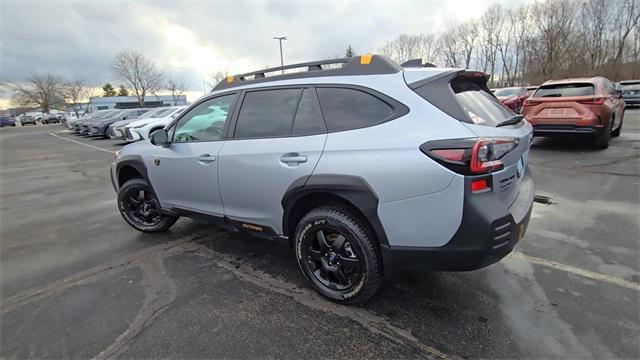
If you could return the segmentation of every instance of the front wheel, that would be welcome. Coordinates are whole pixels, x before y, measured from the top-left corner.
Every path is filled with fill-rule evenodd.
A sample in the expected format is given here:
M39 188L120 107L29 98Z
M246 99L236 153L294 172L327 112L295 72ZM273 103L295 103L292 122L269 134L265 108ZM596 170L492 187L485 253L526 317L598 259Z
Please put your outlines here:
M297 261L304 275L314 288L322 295L335 301L350 304L361 304L375 294L382 282L382 272L381 263L373 236L367 229L366 225L349 211L336 207L321 207L311 211L302 218L297 225L295 233L295 244Z
M167 230L177 221L178 217L166 215L161 213L161 208L156 196L152 189L144 179L135 178L127 181L120 188L118 194L118 207L121 214L125 221L131 226L137 230L143 232L163 232Z

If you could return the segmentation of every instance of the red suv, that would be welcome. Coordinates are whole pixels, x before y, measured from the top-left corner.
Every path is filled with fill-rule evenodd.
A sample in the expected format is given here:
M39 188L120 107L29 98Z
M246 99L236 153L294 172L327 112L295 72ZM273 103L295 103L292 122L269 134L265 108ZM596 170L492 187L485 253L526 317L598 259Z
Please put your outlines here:
M583 78L547 81L538 88L533 95L524 102L522 113L533 126L535 136L551 136L560 134L573 133L585 134L593 136L596 147L606 149L612 136L619 136L621 131L625 104L621 98L620 93L609 80L603 77L596 77L592 78Z
M520 113L524 101L527 97L527 89L524 87L509 87L505 88L500 88L493 91L494 95L501 101L501 103L516 113Z

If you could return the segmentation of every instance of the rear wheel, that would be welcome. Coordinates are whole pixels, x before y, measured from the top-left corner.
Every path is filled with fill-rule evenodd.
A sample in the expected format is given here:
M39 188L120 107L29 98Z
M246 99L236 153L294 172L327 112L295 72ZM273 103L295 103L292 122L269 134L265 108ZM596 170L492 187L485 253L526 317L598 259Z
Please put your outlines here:
M601 149L605 149L608 148L610 140L611 140L612 132L612 128L614 120L613 115L606 127L601 134L597 135L595 139L595 146Z
M299 265L306 278L317 291L324 296L338 302L352 304L362 304L376 292L382 283L382 275L381 262L377 253L373 236L368 232L365 224L347 210L336 207L323 207L314 209L305 215L297 224L295 235L296 256Z
M136 178L129 180L123 184L118 193L118 206L121 214L125 221L134 228L142 232L162 232L167 230L177 221L178 217L165 215L161 213L160 205L155 194L149 185L144 179Z
M624 115L624 111L622 115L621 119L620 117L620 122L619 127L612 131L612 135L613 137L617 137L620 136L623 123Z

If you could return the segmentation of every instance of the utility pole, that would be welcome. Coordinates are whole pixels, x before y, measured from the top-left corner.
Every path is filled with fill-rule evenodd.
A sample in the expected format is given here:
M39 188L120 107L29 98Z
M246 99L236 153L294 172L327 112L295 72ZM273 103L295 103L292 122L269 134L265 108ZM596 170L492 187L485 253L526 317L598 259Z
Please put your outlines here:
M273 39L275 39L279 41L279 45L281 62L281 66L284 66L283 61L282 40L287 40L287 37L285 36L280 36L278 37L273 37ZM284 68L282 71L282 74L284 74Z

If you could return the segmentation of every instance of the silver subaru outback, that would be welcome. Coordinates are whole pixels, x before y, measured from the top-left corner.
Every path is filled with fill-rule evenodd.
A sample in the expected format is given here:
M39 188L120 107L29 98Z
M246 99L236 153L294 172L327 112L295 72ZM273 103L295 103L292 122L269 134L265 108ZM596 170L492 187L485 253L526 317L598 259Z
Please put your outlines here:
M487 75L481 72L423 66L419 60L401 66L381 55L365 55L351 58L295 64L228 77L176 118L169 126L152 134L149 140L124 146L110 170L123 220L141 232L167 231L180 216L207 217L224 226L265 238L289 239L302 272L319 293L337 302L362 303L374 294L394 269L407 267L443 271L463 271L486 267L505 257L524 236L533 204L533 184L527 161L532 135L532 125L503 106L486 87ZM303 71L279 74L294 67Z

